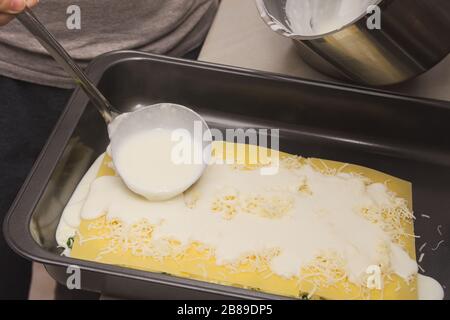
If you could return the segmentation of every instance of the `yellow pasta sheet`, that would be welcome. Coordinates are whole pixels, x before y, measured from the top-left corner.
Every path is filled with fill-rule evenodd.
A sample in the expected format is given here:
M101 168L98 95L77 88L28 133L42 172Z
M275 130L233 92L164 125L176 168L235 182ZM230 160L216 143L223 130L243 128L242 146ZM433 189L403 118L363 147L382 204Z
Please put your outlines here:
M343 280L330 287L314 287L310 281L302 281L296 278L287 279L273 274L268 270L257 271L249 264L242 264L236 269L217 265L214 258L197 245L192 245L181 257L158 259L151 257L136 256L129 252L113 252L102 255L100 260L99 255L108 245L108 240L94 240L85 242L81 244L77 235L70 255L75 258L109 264L152 272L165 273L180 277L245 288L288 297L302 298L309 293L314 293L309 297L324 299L417 299L416 278L407 283L401 278L395 275L391 275L389 280L385 282L383 290L364 290L347 280ZM365 176L374 182L387 183L389 190L393 191L398 197L404 198L407 202L410 210L412 205L412 191L410 183L397 178L365 167L320 159L307 159L317 168L323 170L340 170L340 172L355 173ZM88 226L93 223L104 223L105 216L96 220L83 220L78 231L82 238L90 238L102 233L104 230L93 229ZM112 160L106 155L97 176L115 175L114 170L107 164ZM224 143L216 143L214 147L215 156L226 158L236 156L226 150ZM404 237L405 248L411 258L415 259L415 246L414 237ZM234 148L247 148L247 155L258 153L258 147L250 146L234 145ZM403 226L407 234L414 235L413 223L410 221ZM280 157L289 156L284 153L279 153Z

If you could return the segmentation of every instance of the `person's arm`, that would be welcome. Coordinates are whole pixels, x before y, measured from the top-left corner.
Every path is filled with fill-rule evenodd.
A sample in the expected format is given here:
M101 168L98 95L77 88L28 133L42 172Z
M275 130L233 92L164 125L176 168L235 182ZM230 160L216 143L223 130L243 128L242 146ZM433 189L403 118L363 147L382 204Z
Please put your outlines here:
M24 9L26 5L29 7L31 7L37 4L39 0L0 0L0 26L6 25L8 23L14 18L14 15L20 12Z

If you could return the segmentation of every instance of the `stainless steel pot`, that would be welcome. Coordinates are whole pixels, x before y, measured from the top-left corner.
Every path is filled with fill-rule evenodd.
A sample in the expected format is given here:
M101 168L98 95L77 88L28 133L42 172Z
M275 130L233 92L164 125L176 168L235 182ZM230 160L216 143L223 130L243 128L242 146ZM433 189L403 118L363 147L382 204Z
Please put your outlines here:
M450 51L450 0L381 0L377 3L381 13L381 29L374 29L370 30L367 26L367 18L371 16L365 12L352 22L340 29L327 34L316 36L304 36L296 34L292 31L287 19L285 10L286 0L256 0L257 6L264 21L275 31L294 40L301 56L308 63L320 71L331 76L346 79L367 85L380 86L398 83L412 78L430 69L448 55Z

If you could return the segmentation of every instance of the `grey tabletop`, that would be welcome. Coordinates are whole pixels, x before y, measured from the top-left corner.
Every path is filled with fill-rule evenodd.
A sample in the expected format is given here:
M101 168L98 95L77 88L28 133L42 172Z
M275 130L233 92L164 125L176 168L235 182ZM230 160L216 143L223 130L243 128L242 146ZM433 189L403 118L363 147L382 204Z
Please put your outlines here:
M220 8L200 54L199 60L277 73L309 79L339 82L320 73L309 66L298 55L291 40L277 34L268 28L259 16L254 0L222 0ZM398 85L380 88L387 90L413 96L444 100L450 101L450 56L447 56L442 62L437 65L433 69L414 79Z

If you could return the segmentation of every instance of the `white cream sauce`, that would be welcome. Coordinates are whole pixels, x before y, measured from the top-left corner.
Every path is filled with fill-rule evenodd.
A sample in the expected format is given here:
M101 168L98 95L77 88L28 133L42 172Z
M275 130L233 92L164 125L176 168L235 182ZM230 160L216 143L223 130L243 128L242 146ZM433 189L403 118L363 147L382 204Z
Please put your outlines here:
M434 279L430 277L419 274L418 277L418 299L421 300L443 300L444 298L444 290L442 286Z
M70 248L67 248L67 242L68 238L74 237L81 221L81 210L88 195L92 183L96 178L105 154L101 154L95 161L83 177L66 206L62 214L56 233L56 238L58 245L65 248L65 253L67 256L70 252Z
M120 143L113 155L113 161L118 173L128 187L132 191L145 197L150 200L165 200L183 192L195 182L202 173L203 163L196 163L192 160L185 163L178 163L176 158L173 153L177 146L180 142L172 140L172 130L157 128L158 129L146 130L127 136L125 140ZM188 144L187 150L191 150L193 146L192 138L188 141L181 142Z
M274 273L288 278L297 275L301 267L306 265L319 254L325 252L336 252L346 263L346 271L351 281L358 283L362 281L368 266L390 261L393 272L406 279L417 272L417 265L400 246L392 242L386 233L377 225L370 222L359 214L358 209L374 206L391 201L386 187L381 184L366 185L360 177L342 173L335 176L325 175L306 165L298 169L280 168L278 174L270 176L261 176L258 170L248 171L238 170L229 165L210 165L198 183L185 194L164 202L150 202L129 191L120 178L108 176L98 178L92 183L89 194L81 211L81 219L95 219L106 213L108 218L117 218L129 224L144 218L156 226L153 233L153 240L177 239L183 246L198 242L213 248L218 264L232 263L246 255L277 248L281 254L272 259L270 267ZM262 210L273 210L275 201L286 209L284 215L276 218L268 218L255 213L249 213L243 209L247 200L255 196L264 203ZM223 215L212 211L213 201L230 195L236 196L237 201L233 203L237 212L232 219L224 219ZM306 180L311 193L302 193L297 190Z
M313 36L325 34L334 31L338 30L350 23L365 13L370 5L376 4L378 0L292 0L287 0L285 11L286 9L287 23L295 34L306 36Z

